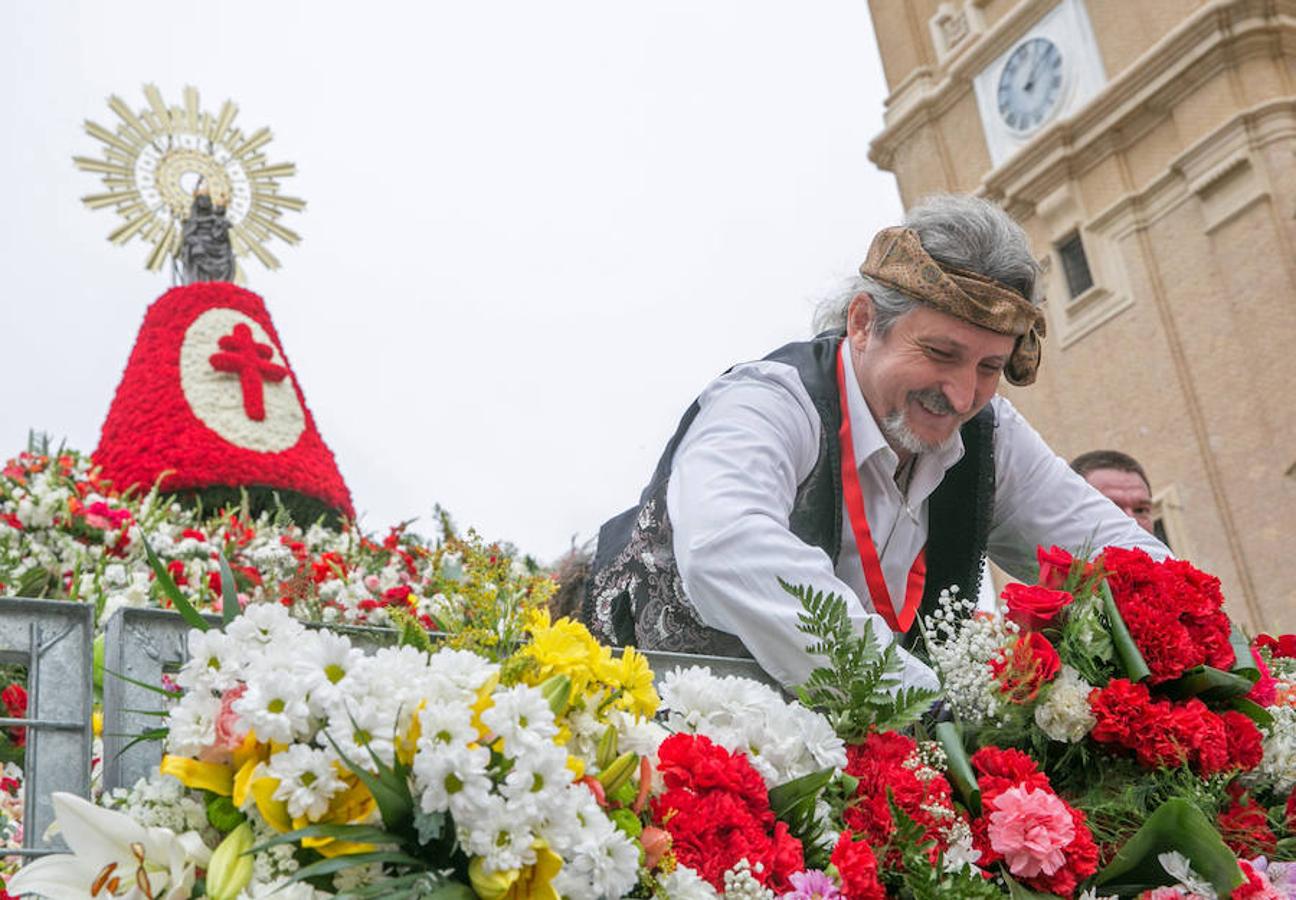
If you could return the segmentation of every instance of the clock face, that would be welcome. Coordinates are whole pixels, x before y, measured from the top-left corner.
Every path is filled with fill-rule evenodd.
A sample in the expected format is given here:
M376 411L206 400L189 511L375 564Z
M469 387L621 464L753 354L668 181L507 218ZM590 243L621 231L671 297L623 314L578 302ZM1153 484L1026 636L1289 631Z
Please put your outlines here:
M997 87L997 107L1000 115L1009 128L1019 132L1029 132L1043 124L1057 108L1062 95L1063 79L1063 58L1057 45L1044 37L1034 37L1023 42L1014 49L1004 64Z

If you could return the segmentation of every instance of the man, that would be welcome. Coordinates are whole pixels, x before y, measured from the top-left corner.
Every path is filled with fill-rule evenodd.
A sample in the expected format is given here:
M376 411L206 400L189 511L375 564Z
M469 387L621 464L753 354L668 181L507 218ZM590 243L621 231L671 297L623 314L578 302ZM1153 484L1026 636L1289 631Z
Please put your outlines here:
M819 318L833 329L807 342L789 344L760 361L737 366L709 385L685 414L637 506L606 523L600 531L582 616L600 638L650 649L752 657L784 686L802 683L814 666L797 625L800 606L778 581L841 595L859 628L869 619L886 644L898 633L909 644L918 632L914 617L932 609L941 589L957 584L964 595L975 596L984 552L1018 578L1034 575L1036 544L1142 546L1160 558L1167 550L1119 513L1054 454L1005 399L994 395L1002 374L1018 385L1034 381L1044 324L1037 303L1038 268L1021 228L991 203L963 195L931 198L910 213L903 228L886 228L875 237L857 282ZM932 673L907 655L906 682L932 684Z
M1133 457L1116 450L1095 450L1077 456L1071 463L1071 468L1149 533L1155 534L1152 515L1153 508L1150 483L1143 468Z

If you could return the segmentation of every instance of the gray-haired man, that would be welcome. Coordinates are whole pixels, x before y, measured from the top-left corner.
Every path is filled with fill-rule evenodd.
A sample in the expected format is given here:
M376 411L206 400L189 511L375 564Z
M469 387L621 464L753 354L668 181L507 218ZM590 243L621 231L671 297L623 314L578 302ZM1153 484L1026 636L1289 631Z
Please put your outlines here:
M957 584L965 595L975 596L984 553L1018 577L1032 577L1037 544L1141 546L1159 558L1167 549L1115 509L1056 456L997 390L1001 375L1022 386L1034 381L1044 330L1037 282L1039 270L1022 229L1001 210L978 198L950 195L930 199L910 212L903 226L878 233L856 282L819 317L828 330L811 341L789 344L759 361L736 366L709 385L685 414L637 506L606 523L600 532L582 616L603 639L653 649L753 657L785 686L803 682L813 666L796 623L800 605L779 586L779 579L842 595L857 622L872 617L877 633L910 642L917 631L913 618L931 609L941 589ZM906 680L930 684L931 673L911 659Z

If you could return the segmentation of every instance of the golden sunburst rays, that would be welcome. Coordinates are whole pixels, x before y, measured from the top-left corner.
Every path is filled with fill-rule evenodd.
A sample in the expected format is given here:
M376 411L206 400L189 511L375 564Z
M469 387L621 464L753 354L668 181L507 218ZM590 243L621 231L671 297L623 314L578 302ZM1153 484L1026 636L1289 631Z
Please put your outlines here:
M273 237L295 245L301 237L279 221L285 211L301 212L305 201L279 193L281 181L295 174L294 163L270 163L263 150L273 137L267 127L246 135L233 124L238 107L227 99L216 116L200 109L197 89L185 87L182 106L167 106L155 85L144 86L147 106L136 113L118 96L109 97L108 104L119 121L114 131L87 119L84 130L104 146L101 158L73 157L77 168L100 175L108 191L81 198L90 209L114 208L123 221L107 238L120 246L137 237L151 246L145 266L154 272L179 253L184 219L189 215L195 190L201 182L216 205L225 205L233 252L238 257L254 256L269 269L279 268L279 261L264 245Z

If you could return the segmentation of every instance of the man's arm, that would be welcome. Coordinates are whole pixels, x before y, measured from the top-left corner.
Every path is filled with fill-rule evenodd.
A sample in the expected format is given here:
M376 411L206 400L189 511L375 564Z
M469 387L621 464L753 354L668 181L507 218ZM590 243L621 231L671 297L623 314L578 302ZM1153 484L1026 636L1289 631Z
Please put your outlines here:
M992 559L1010 574L1030 583L1037 573L1036 546L1056 544L1076 554L1087 547L1092 554L1105 546L1140 547L1157 559L1169 556L1171 551L1072 470L1068 464L1054 452L1005 398L996 397L997 427L995 437L996 482L995 508L988 549Z
M712 384L699 399L701 409L676 453L667 495L667 506L674 531L674 549L684 588L706 625L738 636L762 667L789 688L805 681L818 662L804 651L810 640L798 629L799 602L780 587L778 580L842 596L858 629L869 619L884 647L893 637L883 618L867 612L850 586L836 577L830 558L819 548L806 544L789 530L788 522L798 486L813 468L818 453L821 425L813 404L793 368L779 363L762 362L740 367ZM907 656L906 682L936 686L932 672Z

